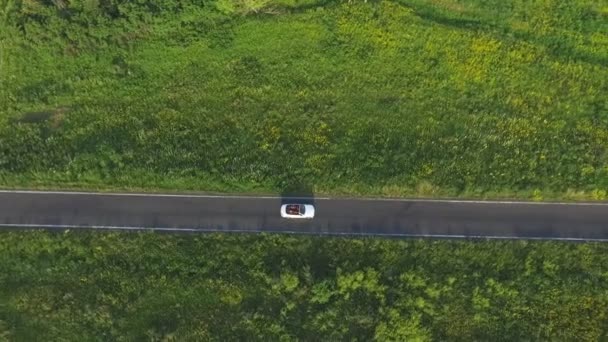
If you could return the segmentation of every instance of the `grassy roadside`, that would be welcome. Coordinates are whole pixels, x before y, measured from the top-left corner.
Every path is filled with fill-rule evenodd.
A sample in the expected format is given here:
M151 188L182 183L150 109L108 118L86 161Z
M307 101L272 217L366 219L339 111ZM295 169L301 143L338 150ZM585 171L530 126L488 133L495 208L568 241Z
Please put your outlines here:
M116 1L101 5L66 4L64 8L49 2L4 3L0 89L0 187L38 187L278 193L302 185L318 194L376 196L604 200L608 186L608 109L607 25L605 9L599 1L546 2L490 1L382 1L366 3L318 2L262 2L257 10L253 2L184 3L182 7L161 0L137 4Z
M75 232L53 233L38 231L4 232L0 236L0 337L7 340L104 340L121 341L144 340L164 341L233 340L339 340L368 341L372 340L459 341L567 340L594 341L606 337L608 292L606 244L508 241L489 241L485 242L296 237L280 235L245 235L233 234L179 235L144 233Z
M570 189L565 192L541 191L537 189L530 191L495 192L483 191L445 191L435 187L422 185L414 189L406 189L394 187L375 188L371 187L361 187L324 189L301 184L281 189L275 189L257 184L244 184L240 182L230 183L207 181L200 178L182 179L173 179L169 178L154 182L146 182L134 183L129 180L122 180L102 181L92 178L88 180L72 181L57 181L35 176L35 181L18 177L9 177L1 179L0 189L7 190L72 191L152 193L198 194L215 195L274 196L288 195L339 198L398 198L421 199L496 200L542 201L553 202L559 201L574 202L602 202L606 200L606 193L600 190L588 191L577 191Z

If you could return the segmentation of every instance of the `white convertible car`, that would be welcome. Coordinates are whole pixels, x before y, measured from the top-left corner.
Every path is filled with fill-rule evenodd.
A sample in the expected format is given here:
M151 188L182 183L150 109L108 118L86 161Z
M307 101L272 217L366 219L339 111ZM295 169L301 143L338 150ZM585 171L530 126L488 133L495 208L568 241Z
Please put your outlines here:
M281 206L281 217L286 218L309 218L307 219L313 218L315 213L315 209L313 205L307 204L285 204Z

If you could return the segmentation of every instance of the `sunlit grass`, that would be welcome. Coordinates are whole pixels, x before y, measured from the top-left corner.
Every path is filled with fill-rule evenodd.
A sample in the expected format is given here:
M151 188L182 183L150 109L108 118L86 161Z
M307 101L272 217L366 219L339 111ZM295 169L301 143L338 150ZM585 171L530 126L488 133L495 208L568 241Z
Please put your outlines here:
M46 30L70 31L68 38L43 39L42 29L30 19L26 36L11 27L2 64L5 68L0 96L5 98L0 116L0 182L2 186L118 187L179 190L280 192L291 183L306 184L321 193L380 196L566 198L600 199L608 186L606 92L608 47L604 43L608 28L598 9L583 1L564 6L546 6L541 3L470 2L405 0L372 2L332 3L304 8L294 2L276 14L229 17L192 5L180 11L161 13L152 21L103 21L98 28L74 30L81 26L55 18ZM25 123L29 112L52 112L67 107L60 119ZM93 42L107 36L96 48ZM67 43L74 51L63 51Z

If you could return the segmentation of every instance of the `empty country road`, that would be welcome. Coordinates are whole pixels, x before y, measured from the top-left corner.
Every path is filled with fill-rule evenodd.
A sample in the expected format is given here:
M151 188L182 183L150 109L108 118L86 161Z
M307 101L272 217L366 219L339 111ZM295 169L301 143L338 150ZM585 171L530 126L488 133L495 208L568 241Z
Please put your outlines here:
M608 203L546 203L528 202L439 200L308 198L301 200L280 197L226 196L151 194L21 191L0 191L0 228L47 228L147 229L183 231L257 232L305 233L310 234L398 236L406 237L509 238L581 240L608 240ZM289 202L314 203L317 215L311 220L282 219L279 212L280 204Z

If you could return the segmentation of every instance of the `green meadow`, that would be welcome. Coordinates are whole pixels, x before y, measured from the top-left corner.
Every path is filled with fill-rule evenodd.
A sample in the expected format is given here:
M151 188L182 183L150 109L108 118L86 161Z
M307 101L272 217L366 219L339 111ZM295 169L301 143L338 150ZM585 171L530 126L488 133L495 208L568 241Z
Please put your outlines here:
M359 195L410 196L512 197L530 199L605 199L608 182L608 3L604 0L406 0L386 1L270 0L145 0L139 1L101 0L0 0L0 187L131 189L245 192L276 192L305 187L317 193Z
M5 232L0 233L0 339L8 341L416 341L598 341L607 337L608 275L608 244L502 241L393 240L238 234L189 235L76 232Z

